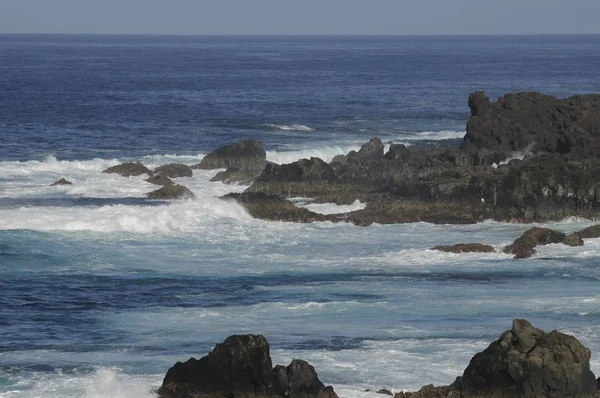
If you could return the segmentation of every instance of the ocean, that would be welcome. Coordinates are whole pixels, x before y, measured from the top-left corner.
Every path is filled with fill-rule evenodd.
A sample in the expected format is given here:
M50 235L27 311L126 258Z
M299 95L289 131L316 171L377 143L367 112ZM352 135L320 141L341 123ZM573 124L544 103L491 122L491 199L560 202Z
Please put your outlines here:
M488 243L499 250L531 226L488 221L469 226L419 224L358 226L332 223L294 224L253 220L241 206L218 197L247 187L208 181L216 172L196 170L193 177L176 179L194 192L195 200L168 202L146 200L144 194L157 188L137 177L125 178L100 171L124 161L140 161L151 168L171 162L196 164L212 149L247 137L262 141L270 161L285 163L314 155L328 161L378 135L385 143L445 147L459 145L469 116L467 94L483 88L491 99L512 91L535 90L562 97L578 93L600 92L600 36L259 37L0 35L0 397L152 397L169 367L192 356L201 357L231 333L260 333L268 338L274 363L286 364L293 358L302 358L314 365L322 381L334 386L340 397L378 397L365 389L412 390L429 383L448 384L461 374L472 356L493 341L519 316L539 327L572 333L592 351L592 370L600 373L600 239L586 240L584 247L543 246L532 259L515 261L505 254L450 254L428 250L435 245L468 242ZM567 233L595 224L590 220L569 219L548 225ZM348 207L331 204L308 205L314 211L334 213L365 206L358 201ZM49 187L62 176L74 183L70 186Z

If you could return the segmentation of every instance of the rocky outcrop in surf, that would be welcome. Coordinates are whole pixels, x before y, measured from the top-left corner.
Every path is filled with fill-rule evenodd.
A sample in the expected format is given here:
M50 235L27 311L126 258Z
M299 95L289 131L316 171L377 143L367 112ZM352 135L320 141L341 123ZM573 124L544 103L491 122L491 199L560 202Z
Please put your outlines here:
M304 360L294 359L287 367L279 365L272 367L269 344L262 335L234 335L227 338L223 343L219 344L206 356L199 359L191 358L184 363L179 362L169 369L158 392L160 398L191 398L195 397L210 398L237 397L235 398L338 398L332 387L327 387L320 381L314 368Z
M113 173L118 174L125 177L138 176L143 174L153 175L153 171L148 168L141 163L126 162L115 166L110 167L104 170L103 173Z
M150 199L192 199L196 196L186 187L182 185L176 184L168 184L157 190L151 192L146 195Z
M69 181L64 178L62 178L58 180L51 184L49 185L52 186L57 186L72 185L72 182Z
M183 164L175 163L172 163L157 167L154 171L154 175L170 178L187 177L193 177L193 172L191 167L187 165Z
M574 337L554 330L548 333L534 327L527 320L515 319L511 328L504 333L484 351L475 355L461 376L452 385L442 387L426 386L417 392L396 394L395 398L460 398L464 397L475 398L563 398L567 397L590 398L600 397L595 375L590 369L591 352Z
M362 225L422 221L438 223L473 223L489 219L501 221L540 222L575 216L590 218L598 217L600 209L600 160L598 148L600 140L600 95L577 96L562 100L536 93L507 94L493 104L482 91L469 95L471 114L464 140L459 148L450 149L409 147L393 143L385 153L383 141L375 137L356 151L335 157L329 165L318 158L304 159L284 165L268 164L246 191L286 197L308 197L322 203L350 204L357 199L367 204L365 209L349 214L346 220ZM213 155L207 162L225 167L226 163L218 163Z
M217 174L212 181L220 181L232 183L250 183L261 174L266 164L266 154L260 142L256 140L241 140L241 141L219 148L205 156L200 163L191 167L197 169L211 170L216 169L227 169L226 172Z
M469 243L467 244L459 244L448 246L435 246L430 250L435 250L444 252L455 253L495 253L496 251L492 246L483 244L475 243Z

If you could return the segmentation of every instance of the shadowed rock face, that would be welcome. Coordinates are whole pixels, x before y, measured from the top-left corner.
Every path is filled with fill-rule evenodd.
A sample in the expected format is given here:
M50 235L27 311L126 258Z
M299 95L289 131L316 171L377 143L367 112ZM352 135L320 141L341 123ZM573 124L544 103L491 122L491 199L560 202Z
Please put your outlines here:
M474 243L467 244L458 244L451 246L435 246L430 250L436 250L444 252L459 253L470 253L474 252L479 253L495 253L495 249L491 246L482 244Z
M72 182L69 181L64 178L62 178L58 180L51 184L49 185L52 186L59 186L68 185L72 185Z
M169 178L188 177L193 177L193 172L190 166L184 164L172 163L165 165L159 167L154 170L154 174L162 176Z
M153 176L153 172L142 164L138 162L139 163L125 163L110 167L104 170L103 173L115 173L125 177L136 176L144 174L148 174L149 176Z
M396 394L396 398L460 398L464 397L477 398L563 398L567 397L596 398L600 396L594 374L590 370L590 351L575 338L555 330L549 333L533 327L527 320L515 319L513 323L512 329L507 331L484 351L475 355L462 375L450 386L440 387L427 386L418 392Z
M157 190L151 192L146 195L150 199L192 199L196 196L186 187L182 185L174 184L168 184Z
M192 168L209 170L216 169L221 169L234 168L242 170L253 169L260 169L264 168L266 161L266 154L260 142L256 140L241 140L241 141L219 148L205 156L199 164L192 166Z
M325 387L310 364L301 360L293 360L288 367L278 366L272 367L269 345L264 337L259 335L235 335L227 338L224 343L219 344L206 356L198 360L191 358L184 363L179 362L169 369L158 392L159 397L166 398L226 398L230 397L243 398L338 398L331 387Z
M483 91L469 95L469 104L471 114L462 148L467 149L480 149L484 148L503 151L515 151L530 148L535 152L539 151L584 157L600 157L600 95L580 95L562 99L534 92L524 92L505 95L492 104Z

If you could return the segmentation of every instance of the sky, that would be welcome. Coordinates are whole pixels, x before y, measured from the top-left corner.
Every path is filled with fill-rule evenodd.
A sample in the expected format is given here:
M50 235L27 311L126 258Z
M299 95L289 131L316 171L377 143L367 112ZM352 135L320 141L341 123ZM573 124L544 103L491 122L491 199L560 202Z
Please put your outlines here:
M0 33L186 34L409 34L535 34L600 33L600 0L303 0L299 1L277 0L0 0Z

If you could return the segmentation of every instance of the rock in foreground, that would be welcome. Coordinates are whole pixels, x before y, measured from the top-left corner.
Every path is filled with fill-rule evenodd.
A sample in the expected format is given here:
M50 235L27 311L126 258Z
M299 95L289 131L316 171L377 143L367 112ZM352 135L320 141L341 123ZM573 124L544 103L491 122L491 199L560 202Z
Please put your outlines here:
M146 196L150 199L192 199L196 196L186 187L182 185L176 184L168 184L157 190L151 192Z
M259 335L234 335L227 338L224 343L217 344L212 352L198 360L192 357L185 363L179 362L169 369L158 392L160 398L262 398L338 398L331 387L325 387L310 364L301 360L293 360L288 367L280 366L272 367L269 345L265 338Z
M439 387L427 386L415 393L397 393L395 398L523 398L563 398L572 397L585 398L600 397L595 376L590 369L590 351L575 338L555 330L549 333L533 327L527 320L518 319L513 321L512 329L505 332L484 351L475 355L462 375L451 386Z
M545 228L535 227L528 230L520 237L513 242L513 244L506 246L503 250L504 253L510 254L514 254L516 258L528 258L536 253L535 247L538 246L564 242L566 237L565 233Z

